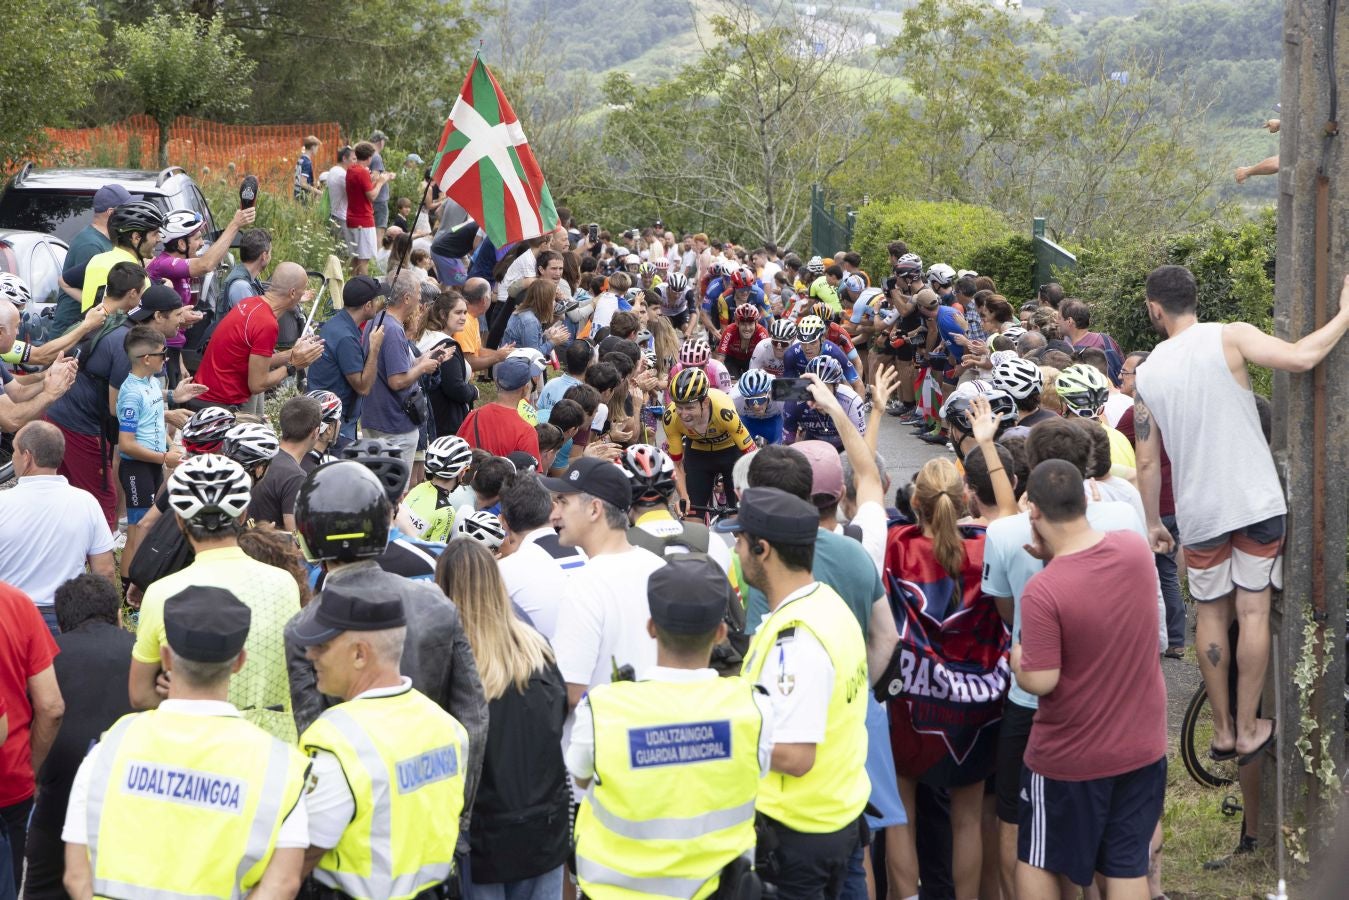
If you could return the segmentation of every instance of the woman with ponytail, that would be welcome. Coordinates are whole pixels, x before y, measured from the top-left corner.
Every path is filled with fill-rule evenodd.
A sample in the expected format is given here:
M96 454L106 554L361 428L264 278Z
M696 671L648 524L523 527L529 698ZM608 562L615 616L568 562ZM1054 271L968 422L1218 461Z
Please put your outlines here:
M927 462L915 477L911 502L916 523L891 529L886 548L885 581L901 639L890 669L880 682L889 697L892 747L908 824L891 829L885 853L893 897L908 898L918 894L919 870L915 841L918 785L949 790L955 900L973 900L981 895L982 840L981 825L985 781L993 772L1002 699L1008 683L1008 635L993 600L981 592L984 527L958 524L967 512L964 478L952 460L940 458Z

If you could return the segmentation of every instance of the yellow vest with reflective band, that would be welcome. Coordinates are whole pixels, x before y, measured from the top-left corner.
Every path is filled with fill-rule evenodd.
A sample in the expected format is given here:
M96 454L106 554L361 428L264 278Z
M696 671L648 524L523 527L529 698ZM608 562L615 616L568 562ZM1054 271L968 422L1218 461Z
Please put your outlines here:
M769 654L777 651L778 639L791 640L789 629L808 629L818 640L830 658L834 671L824 741L816 746L815 762L809 772L800 778L772 771L760 786L757 810L800 833L828 833L840 830L858 818L869 799L870 783L865 768L868 743L865 720L869 686L865 643L855 617L832 588L818 583L810 593L778 607L758 629L746 654L741 674L757 683ZM790 675L779 683L762 685L770 693L789 693L793 686Z
M410 898L450 878L464 797L469 736L461 724L423 694L411 688L397 695L354 699L327 710L299 738L305 753L320 749L335 755L355 798L356 813L335 848L323 856L313 874L316 880L357 900L398 900Z
M105 733L91 772L87 811L88 846L95 897L155 900L238 898L259 882L272 856L281 824L301 799L309 762L300 752L239 717L195 715L158 710L124 716Z
M595 900L634 900L643 896L701 900L717 889L719 872L739 855L753 855L755 798L761 776L757 750L763 721L752 695L757 688L738 676L694 682L616 682L593 687L588 694L594 722L594 779L578 811L575 828L577 876L584 895Z

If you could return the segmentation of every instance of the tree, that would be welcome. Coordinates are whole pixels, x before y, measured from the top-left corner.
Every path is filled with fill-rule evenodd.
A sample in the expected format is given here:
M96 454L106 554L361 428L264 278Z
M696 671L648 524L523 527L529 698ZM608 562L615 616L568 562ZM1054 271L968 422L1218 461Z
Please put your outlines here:
M12 16L22 16L30 25L21 27L16 20L0 31L0 81L6 97L0 104L0 172L12 170L23 158L36 156L50 145L43 127L63 124L91 100L93 84L105 74L102 53L104 41L98 31L98 19L91 5L81 0L29 0L20 11L14 9Z
M124 25L117 28L115 38L121 68L128 82L137 92L142 109L159 125L159 166L168 166L169 129L178 115L227 115L245 110L251 91L249 81L257 64L246 56L239 39L224 32L223 24L218 18L208 22L187 14L175 16L156 14L140 25Z

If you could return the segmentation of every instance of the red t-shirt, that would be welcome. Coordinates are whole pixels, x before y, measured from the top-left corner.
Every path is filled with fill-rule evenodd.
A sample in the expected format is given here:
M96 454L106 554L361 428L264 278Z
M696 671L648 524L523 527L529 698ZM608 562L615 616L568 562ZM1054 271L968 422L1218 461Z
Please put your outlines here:
M1158 438L1161 445L1160 469L1161 481L1159 500L1159 516L1175 516L1175 503L1172 482L1172 465L1159 432ZM1115 427L1128 439L1131 445L1137 446L1134 409L1131 405L1121 416Z
M756 323L750 337L746 339L741 336L738 324L732 323L725 328L716 352L737 360L748 362L758 344L763 340L768 338L768 333L762 325Z
M246 403L252 395L248 385L248 358L255 355L269 358L275 354L279 329L277 319L264 297L256 296L241 300L220 322L209 341L196 377L198 382L207 386L208 390L200 399L204 401L236 406Z
M1167 752L1166 689L1160 665L1158 642L1157 580L1152 550L1138 533L1122 531L1106 533L1101 541L1089 549L1054 559L1028 582L1022 598L1022 669L1028 671L1060 669L1057 688L1040 699L1025 756L1026 766L1046 777L1067 781L1084 781L1124 774L1155 762Z
M486 450L494 455L504 457L515 450L523 450L539 461L541 454L536 430L524 420L516 409L495 403L490 403L473 411L465 418L457 432L471 447Z
M36 788L31 764L30 732L32 709L27 692L28 679L48 669L59 650L36 606L26 593L0 581L0 620L4 625L0 630L0 707L8 715L8 736L0 750L0 807L11 806L32 797Z
M364 192L374 189L370 171L365 164L358 163L353 165L347 170L346 179L347 201L347 214L346 223L349 228L366 227L374 227L373 201Z

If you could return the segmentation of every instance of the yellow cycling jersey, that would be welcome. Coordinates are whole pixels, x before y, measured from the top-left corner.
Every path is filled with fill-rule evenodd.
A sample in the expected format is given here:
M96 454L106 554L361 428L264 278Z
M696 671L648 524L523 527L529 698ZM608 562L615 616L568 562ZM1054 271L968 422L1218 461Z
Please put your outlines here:
M710 403L710 413L705 432L695 433L688 430L679 416L673 403L667 406L663 418L664 430L670 457L675 460L681 459L687 442L687 449L706 452L717 451L735 447L744 452L753 446L753 439L741 421L729 396L719 389L709 389L706 402Z

